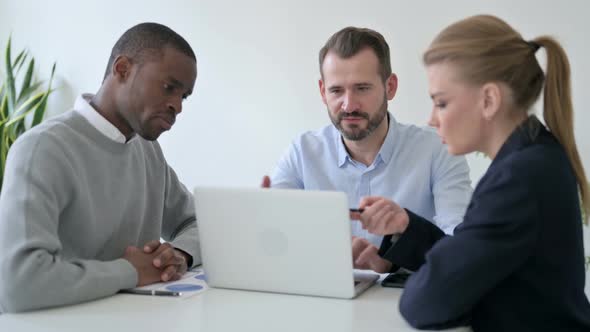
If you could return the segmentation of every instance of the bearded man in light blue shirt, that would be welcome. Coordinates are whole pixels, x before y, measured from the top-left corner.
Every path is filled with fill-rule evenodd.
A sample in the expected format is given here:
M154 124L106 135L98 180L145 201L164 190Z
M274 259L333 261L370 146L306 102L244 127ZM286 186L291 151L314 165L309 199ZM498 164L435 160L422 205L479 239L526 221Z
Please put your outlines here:
M417 214L429 220L448 234L452 234L454 227L461 222L472 192L468 166L464 157L450 156L434 131L398 123L388 110L388 101L394 98L397 88L397 76L392 73L388 45L382 35L373 30L349 27L334 34L320 51L319 57L321 77L319 84L322 100L326 104L332 124L317 131L304 133L296 138L278 164L270 181L264 180L263 185L270 185L274 188L296 188L300 189L342 191L347 193L350 208L357 208L362 198L372 200L370 215L377 218L402 212ZM355 268L387 272L397 268L382 257L378 247L389 248L390 244L382 246L383 237L369 233L358 221L352 221L353 259ZM351 213L351 219L359 219L361 214Z

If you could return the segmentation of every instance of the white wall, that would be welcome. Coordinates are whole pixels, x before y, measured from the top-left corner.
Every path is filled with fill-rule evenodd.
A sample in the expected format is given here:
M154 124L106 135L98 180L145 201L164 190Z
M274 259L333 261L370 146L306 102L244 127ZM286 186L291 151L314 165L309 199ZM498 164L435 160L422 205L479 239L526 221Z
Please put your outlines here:
M520 30L527 39L542 34L552 34L560 39L569 53L572 66L574 104L576 111L576 135L586 169L590 170L590 101L584 96L590 75L590 47L586 46L590 22L586 19L590 4L583 0L558 3L549 0L453 1L294 1L133 1L1 0L0 5L0 42L4 45L9 33L13 34L14 48L29 47L42 67L41 75L48 73L51 62L56 61L60 89L53 99L50 114L56 114L68 108L78 93L96 91L100 84L112 45L125 29L141 21L157 21L168 25L179 32L191 43L197 54L199 71L195 93L185 104L184 111L172 131L163 135L160 140L167 158L190 189L197 184L214 185L257 185L261 176L269 172L294 136L305 130L316 129L329 122L317 88L318 71L317 52L332 33L347 25L371 27L383 33L392 48L393 70L399 75L400 85L397 96L390 104L390 109L400 121L424 125L431 109L425 74L420 61L421 54L437 32L450 22L473 14L488 13L499 15ZM473 179L477 181L489 163L484 158L470 156Z

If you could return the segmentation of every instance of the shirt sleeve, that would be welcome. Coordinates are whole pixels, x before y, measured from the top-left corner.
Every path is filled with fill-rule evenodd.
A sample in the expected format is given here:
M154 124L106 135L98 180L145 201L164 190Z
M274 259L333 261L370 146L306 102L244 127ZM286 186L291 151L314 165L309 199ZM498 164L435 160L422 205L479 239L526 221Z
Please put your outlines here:
M194 200L193 196L179 180L173 169L168 165L166 165L166 187L164 209L164 213L162 225L162 238L171 243L174 247L183 251L192 257L192 261L187 262L189 268L193 266L201 264L201 260L199 238L196 220Z
M304 189L304 186L301 174L302 172L302 168L300 154L300 147L293 143L292 143L289 148L280 159L275 168L271 177L271 187L283 189Z
M105 261L64 257L62 245L58 232L60 214L72 198L72 179L73 169L65 150L56 139L35 134L22 136L12 147L7 160L0 202L0 311L9 312L24 311L47 307L77 303L111 295L124 288L134 287L137 283L137 274L132 265L124 259Z
M435 154L432 165L431 188L434 200L435 207L434 224L436 225L447 234L452 234L455 227L462 222L466 209L472 194L472 190L469 169L468 165L464 156L453 156L448 153L445 147L441 145Z
M439 329L468 324L474 307L482 297L522 264L533 248L538 232L535 221L538 217L538 207L528 186L519 178L507 171L489 177L474 196L463 222L455 231L455 236L443 238L434 245L426 255L425 262L407 281L400 303L400 311L407 321L414 327L425 329Z

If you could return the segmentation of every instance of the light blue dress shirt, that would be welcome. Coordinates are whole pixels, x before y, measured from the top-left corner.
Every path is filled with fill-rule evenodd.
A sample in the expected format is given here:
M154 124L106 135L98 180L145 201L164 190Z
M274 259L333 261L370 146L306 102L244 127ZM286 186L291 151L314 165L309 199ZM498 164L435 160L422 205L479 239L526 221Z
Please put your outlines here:
M278 163L271 179L272 188L283 188L340 191L347 193L350 208L357 208L363 196L384 196L413 212L431 221L447 234L452 234L455 226L461 222L472 194L468 163L463 156L451 156L437 135L431 130L397 123L393 116L389 113L389 126L386 138L372 165L367 166L352 159L348 153L342 140L340 132L332 125L327 126L318 131L304 133L294 140L287 152ZM363 237L379 247L383 237L371 234L362 229L360 222L352 221L352 235Z

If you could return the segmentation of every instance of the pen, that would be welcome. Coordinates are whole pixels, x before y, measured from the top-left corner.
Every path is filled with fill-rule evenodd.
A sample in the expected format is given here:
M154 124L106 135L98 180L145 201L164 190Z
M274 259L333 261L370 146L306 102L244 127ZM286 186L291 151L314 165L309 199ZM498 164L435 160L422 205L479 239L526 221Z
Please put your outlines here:
M129 289L124 289L119 291L121 292L119 293L136 294L141 295L162 296L179 296L182 294L179 292L174 291L158 290L151 290Z
M351 212L356 212L361 213L365 210L363 209L356 209L352 208L348 210Z

